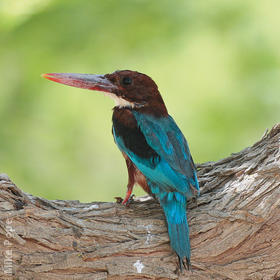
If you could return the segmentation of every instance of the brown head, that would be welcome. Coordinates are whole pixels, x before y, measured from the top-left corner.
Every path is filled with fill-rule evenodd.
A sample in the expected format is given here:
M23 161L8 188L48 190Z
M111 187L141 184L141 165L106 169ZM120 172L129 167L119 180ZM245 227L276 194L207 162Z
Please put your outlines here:
M116 107L129 107L139 111L157 116L166 116L168 113L161 96L155 83L149 76L135 71L125 70L117 71L111 74L101 75L86 74L66 73L54 73L42 74L43 77L53 81L75 87L101 91L116 101Z

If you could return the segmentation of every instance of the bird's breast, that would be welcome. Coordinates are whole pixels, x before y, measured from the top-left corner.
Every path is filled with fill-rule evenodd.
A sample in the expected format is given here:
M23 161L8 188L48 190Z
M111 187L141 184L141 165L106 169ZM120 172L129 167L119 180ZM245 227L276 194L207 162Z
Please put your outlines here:
M114 107L113 116L112 121L113 119L113 126L114 124L118 125L119 124L123 126L131 129L133 128L137 128L137 122L135 118L131 109L127 108Z
M128 154L131 152L137 156L144 159L152 159L158 157L157 153L149 146L146 140L144 135L140 129L131 109L125 108L116 108L115 106L112 120L113 122L113 126L115 137L116 143L120 138L125 147L126 151L122 151Z

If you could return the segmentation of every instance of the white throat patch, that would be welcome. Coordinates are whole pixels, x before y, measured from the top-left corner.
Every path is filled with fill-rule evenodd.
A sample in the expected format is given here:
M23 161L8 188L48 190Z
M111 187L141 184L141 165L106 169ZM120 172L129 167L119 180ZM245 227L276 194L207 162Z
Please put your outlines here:
M124 99L113 94L108 92L104 92L104 94L112 98L115 102L116 106L120 108L127 107L134 108L135 106L135 104Z

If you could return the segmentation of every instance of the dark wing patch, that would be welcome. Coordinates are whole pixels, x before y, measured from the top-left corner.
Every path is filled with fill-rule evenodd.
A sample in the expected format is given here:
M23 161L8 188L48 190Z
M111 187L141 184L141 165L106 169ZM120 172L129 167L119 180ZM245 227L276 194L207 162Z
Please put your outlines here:
M125 123L119 118L114 114L113 117L113 128L116 136L121 138L126 148L141 158L148 160L150 163L152 168L153 168L157 165L160 160L160 156L156 153L156 151L149 146L147 142L145 137L139 127L140 126L133 126L135 125L130 126L126 123Z

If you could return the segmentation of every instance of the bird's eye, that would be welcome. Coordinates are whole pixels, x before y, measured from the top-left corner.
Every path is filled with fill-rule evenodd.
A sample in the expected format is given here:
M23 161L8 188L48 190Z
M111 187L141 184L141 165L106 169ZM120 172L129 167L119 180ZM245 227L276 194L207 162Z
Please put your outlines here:
M125 77L122 79L122 83L125 85L129 85L132 84L132 79L129 77Z

